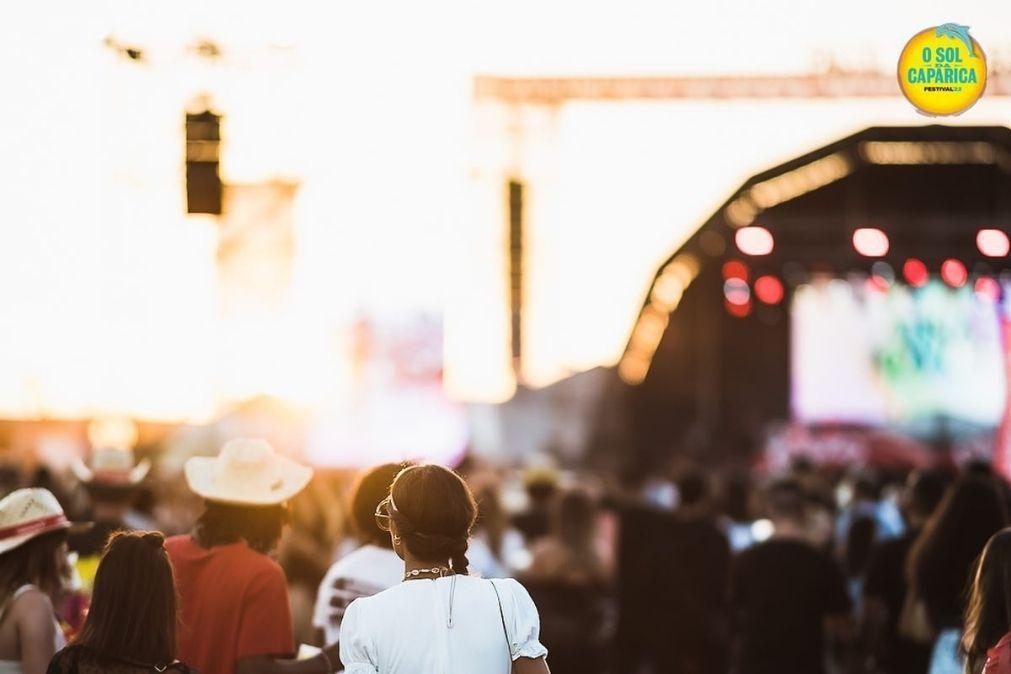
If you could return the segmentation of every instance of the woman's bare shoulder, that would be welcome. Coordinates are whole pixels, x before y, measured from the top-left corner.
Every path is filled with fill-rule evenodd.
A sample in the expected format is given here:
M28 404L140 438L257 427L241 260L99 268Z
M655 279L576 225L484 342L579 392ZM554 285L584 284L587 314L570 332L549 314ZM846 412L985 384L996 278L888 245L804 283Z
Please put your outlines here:
M38 588L33 586L27 588L19 593L10 604L8 611L8 615L19 622L39 622L52 623L54 612L53 604L49 596Z

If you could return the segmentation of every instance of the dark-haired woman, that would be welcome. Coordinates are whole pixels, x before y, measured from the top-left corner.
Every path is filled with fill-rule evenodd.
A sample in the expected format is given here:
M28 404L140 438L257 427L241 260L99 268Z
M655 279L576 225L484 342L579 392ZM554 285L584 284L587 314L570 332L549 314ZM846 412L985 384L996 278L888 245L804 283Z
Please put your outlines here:
M438 466L425 465L403 469L391 485L390 494L377 511L377 519L390 533L394 549L406 564L402 583L371 597L357 599L348 607L342 626L341 658L348 674L411 674L422 672L501 674L546 674L546 650L539 640L539 620L536 608L524 588L513 580L486 580L468 576L467 541L476 516L476 505L467 485L455 473Z
M165 548L163 535L155 532L115 533L108 543L96 573L90 609L82 629L71 645L57 653L48 667L49 674L76 674L81 671L122 673L174 671L188 673L190 669L176 660L176 597L172 570Z
M11 493L0 502L0 674L43 674L55 652L64 645L64 636L56 620L54 607L70 574L66 540L69 523L55 497L46 489L20 489Z
M911 550L908 569L909 586L922 603L929 625L937 635L930 664L930 674L961 674L962 666L957 648L962 628L964 590L969 584L971 567L992 535L1007 526L1008 518L1002 491L997 479L991 476L970 473L959 478L949 489Z
M965 626L961 647L967 656L967 671L973 674L1011 674L1011 589L1011 529L1004 529L993 536L987 543L977 565L966 607L964 622Z

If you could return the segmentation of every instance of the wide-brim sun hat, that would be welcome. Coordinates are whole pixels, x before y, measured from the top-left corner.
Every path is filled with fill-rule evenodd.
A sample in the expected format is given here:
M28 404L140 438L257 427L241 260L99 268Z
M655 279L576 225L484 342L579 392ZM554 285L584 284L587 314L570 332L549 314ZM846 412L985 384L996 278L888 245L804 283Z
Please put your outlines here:
M39 536L55 531L71 528L74 524L69 521L55 496L44 488L26 488L13 491L0 501L0 555L8 552Z
M85 484L92 484L110 487L130 488L136 486L142 482L147 475L151 467L150 461L146 459L136 462L132 450L111 447L94 449L89 464L79 459L71 463L71 469L79 481Z
M207 500L240 505L261 506L277 505L291 499L307 485L313 474L313 470L277 453L269 443L261 439L243 439L227 441L217 457L192 457L185 463L185 476L190 490Z

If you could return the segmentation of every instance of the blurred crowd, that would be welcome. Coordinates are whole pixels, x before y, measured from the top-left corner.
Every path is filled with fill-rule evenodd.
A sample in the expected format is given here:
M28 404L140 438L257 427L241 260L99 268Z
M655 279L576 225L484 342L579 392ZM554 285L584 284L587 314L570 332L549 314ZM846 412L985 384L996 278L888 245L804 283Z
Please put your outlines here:
M954 469L872 471L858 467L822 467L797 459L787 471L772 475L679 463L670 472L629 479L540 468L494 467L468 457L456 470L474 496L476 518L463 559L472 577L519 580L539 614L539 635L554 673L813 674L933 674L979 672L1009 629L1008 563L985 579L983 550L999 561L1001 532L1007 525L1011 494L1008 484L981 462ZM403 555L380 516L389 505L391 485L407 464L386 464L363 471L316 471L307 485L284 503L284 534L268 552L284 570L295 641L320 647L341 641L341 626L352 602L395 586L405 579ZM99 561L110 535L118 531L157 531L169 536L188 533L207 517L207 502L179 475L168 479L156 462L138 461L127 450L99 450L63 473L40 468L28 474L8 465L1 474L4 494L26 487L42 487L55 495L69 520L93 523L67 536L74 571L58 606L63 631L73 637L85 623Z

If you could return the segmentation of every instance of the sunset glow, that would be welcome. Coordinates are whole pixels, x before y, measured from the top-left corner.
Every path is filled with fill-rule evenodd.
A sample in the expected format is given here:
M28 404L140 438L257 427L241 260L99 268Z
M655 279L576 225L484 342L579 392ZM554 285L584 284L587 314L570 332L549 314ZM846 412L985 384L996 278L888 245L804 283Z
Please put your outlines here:
M567 32L573 4L549 8L532 2L489 16L453 0L439 9L460 15L456 26L430 22L439 35L415 31L410 7L394 23L378 8L362 8L350 24L338 9L303 1L279 16L270 3L226 2L204 12L197 3L162 3L143 8L127 2L66 5L59 22L47 20L45 8L19 5L21 29L6 29L0 53L17 66L7 83L13 104L0 108L4 156L18 158L2 172L7 191L0 241L0 369L0 417L85 417L108 413L174 421L209 419L230 403L267 393L322 415L354 397L351 327L358 316L435 315L443 323L446 391L457 401L502 401L517 386L509 354L504 183L517 176L528 185L524 355L520 378L531 386L546 385L574 372L618 362L656 268L745 178L770 165L869 124L922 124L902 98L852 100L694 100L606 103L582 102L518 109L473 101L471 88L476 74L805 73L817 48L840 51L842 25L828 35L767 41L769 50L741 64L725 31L707 31L711 49L688 33L678 49L667 48L670 22L686 22L667 2L643 2L636 32L619 30L604 13L586 15L588 31ZM222 178L230 185L284 179L298 184L293 203L295 246L291 275L276 305L230 316L222 314L214 218L184 215L183 112L203 95L223 117ZM869 34L857 11L831 10L862 30L849 33L886 70L909 32L932 19L873 5L883 12ZM985 98L956 124L1007 123L1007 99ZM968 21L984 44L1011 11L996 3ZM766 25L772 19L742 4L731 20L741 25ZM199 40L212 40L222 51L218 59L197 54ZM713 21L720 8L692 6L700 24ZM522 51L507 36L519 29L532 31ZM135 45L143 56L131 61L115 45Z

